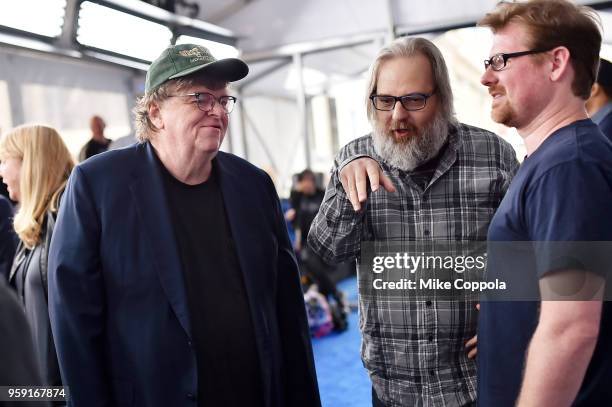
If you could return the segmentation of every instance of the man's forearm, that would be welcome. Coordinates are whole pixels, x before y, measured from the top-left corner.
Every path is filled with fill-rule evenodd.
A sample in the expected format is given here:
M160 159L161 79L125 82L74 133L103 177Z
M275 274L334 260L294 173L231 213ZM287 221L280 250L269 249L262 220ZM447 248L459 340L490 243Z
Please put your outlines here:
M597 332L588 333L578 327L571 327L560 332L544 327L538 327L532 339L528 353L526 369L518 403L518 407L563 406L570 406L574 400L580 388L597 342Z
M362 224L365 211L355 212L336 176L333 176L326 192L326 197L333 196L330 200L324 199L318 213L312 223L308 236L308 244L316 253L329 263L338 263L355 257L360 247Z

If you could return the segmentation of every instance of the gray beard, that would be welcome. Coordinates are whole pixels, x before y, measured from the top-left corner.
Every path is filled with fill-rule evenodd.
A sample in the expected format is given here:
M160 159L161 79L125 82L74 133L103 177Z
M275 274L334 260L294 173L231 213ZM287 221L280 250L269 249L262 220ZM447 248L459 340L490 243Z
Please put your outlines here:
M385 129L376 122L372 134L373 146L376 153L390 166L405 171L412 171L417 167L433 158L437 155L447 139L449 130L449 123L439 112L434 118L431 123L416 135L410 138L405 142L396 142L392 135L386 133Z

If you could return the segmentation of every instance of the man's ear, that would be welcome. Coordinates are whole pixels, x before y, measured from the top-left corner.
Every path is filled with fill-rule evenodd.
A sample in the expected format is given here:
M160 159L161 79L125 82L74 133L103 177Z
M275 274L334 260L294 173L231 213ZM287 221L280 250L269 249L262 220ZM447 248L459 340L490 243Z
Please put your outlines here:
M148 110L148 114L149 118L153 124L157 129L163 129L164 127L164 123L161 110L159 104L156 102L152 102L149 106Z
M590 98L592 98L598 96L601 92L601 87L598 83L594 82L591 88Z
M553 81L557 81L567 73L570 65L570 52L567 48L563 46L559 46L552 50L552 67L550 75L550 79Z

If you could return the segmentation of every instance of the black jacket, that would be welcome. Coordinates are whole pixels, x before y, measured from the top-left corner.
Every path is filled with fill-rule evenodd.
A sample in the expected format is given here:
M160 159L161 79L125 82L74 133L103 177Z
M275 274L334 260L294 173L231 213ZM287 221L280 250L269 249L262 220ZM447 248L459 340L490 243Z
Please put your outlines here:
M26 248L21 241L18 246L9 277L9 282L15 289L25 308L26 316L31 328L33 341L41 372L44 386L60 386L62 382L50 325L48 309L47 272L48 251L55 221L52 214L48 213L43 224L42 237L41 242L31 249Z

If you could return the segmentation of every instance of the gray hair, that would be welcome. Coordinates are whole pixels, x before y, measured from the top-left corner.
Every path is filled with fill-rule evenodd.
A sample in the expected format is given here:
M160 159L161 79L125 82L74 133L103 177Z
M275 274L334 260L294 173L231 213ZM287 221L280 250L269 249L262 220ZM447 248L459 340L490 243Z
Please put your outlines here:
M193 74L181 78L169 80L137 100L133 111L135 123L135 137L141 144L151 139L159 130L152 122L148 112L151 105L154 104L160 105L173 95L180 93L189 88L196 85L203 85L211 89L217 89L227 86L227 82L197 74Z
M429 61L431 66L436 93L439 99L442 116L445 119L451 124L455 124L456 120L454 116L453 97L447 68L443 57L439 49L430 41L421 37L402 37L397 39L387 46L380 50L370 69L369 77L366 96L366 102L367 116L371 123L374 123L376 117L374 108L369 97L376 93L377 83L378 76L381 64L385 61L399 57L410 57L420 54L426 57Z

